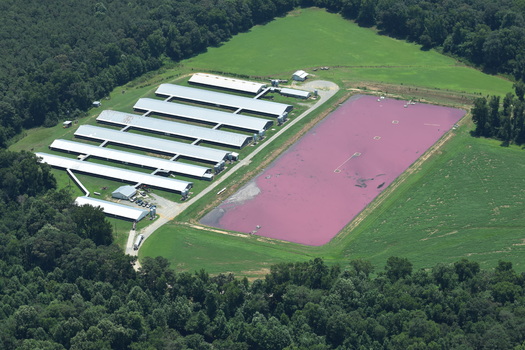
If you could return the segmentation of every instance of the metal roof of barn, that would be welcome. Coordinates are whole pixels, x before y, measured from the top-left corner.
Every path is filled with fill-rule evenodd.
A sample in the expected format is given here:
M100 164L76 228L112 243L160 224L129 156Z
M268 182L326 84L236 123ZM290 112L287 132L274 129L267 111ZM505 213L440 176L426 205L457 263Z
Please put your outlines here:
M299 77L303 79L306 79L309 74L303 70L299 70L297 71L292 75Z
M241 129L258 132L267 129L273 124L272 120L242 115L200 107L148 98L140 98L134 106L134 109L172 116L177 116L185 119L235 127Z
M95 175L136 183L144 184L155 187L180 192L191 188L193 184L190 182L158 176L130 170L73 159L44 153L36 153L37 157L41 157L42 161L52 166Z
M306 91L288 88L281 88L280 90L281 94L291 96L303 98L307 98L310 96L310 92Z
M291 110L293 106L281 103L266 101L224 93L223 93L171 84L161 84L156 91L156 94L170 97L210 104L235 108L260 113L277 116L280 116Z
M126 163L134 164L156 169L162 169L176 173L199 177L204 177L205 173L212 172L210 168L201 166L173 161L156 157L148 156L130 152L123 151L71 141L60 139L56 139L49 147L52 149L58 149L79 154L89 155L100 158L118 161Z
M121 186L114 191L113 190L112 195L119 194L121 194L126 197L130 197L134 195L136 192L137 191L135 187L133 186L127 185L123 185L125 186Z
M203 73L195 73L189 80L190 83L193 83L211 86L227 89L245 92L255 94L259 93L262 89L266 87L266 84L252 82L250 81L235 79L211 74Z
M136 115L110 110L105 110L98 116L97 121L122 126L129 126L140 129L167 134L180 136L197 140L203 140L220 144L242 148L253 138L251 136L225 131L212 129L205 127L197 126L150 117Z
M232 152L201 146L195 145L148 136L126 132L119 131L100 127L87 125L81 125L74 134L76 136L111 142L131 147L135 147L143 149L147 149L169 154L177 155L217 163L228 158L228 156Z
M133 220L138 221L145 217L150 211L146 210L135 208L125 205L119 204L112 202L94 198L82 196L83 197L77 197L75 200L76 205L80 206L88 204L94 207L101 207L104 213L111 215L122 217Z

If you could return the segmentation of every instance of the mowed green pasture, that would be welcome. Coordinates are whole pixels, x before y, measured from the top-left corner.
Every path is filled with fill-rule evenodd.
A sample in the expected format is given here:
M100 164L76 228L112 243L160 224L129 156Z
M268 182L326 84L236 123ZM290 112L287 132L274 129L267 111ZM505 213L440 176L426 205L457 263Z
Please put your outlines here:
M316 254L310 254L308 247L286 242L279 242L275 243L260 237L244 234L232 233L228 235L219 230L215 232L193 228L183 224L171 223L162 227L151 237L146 240L139 251L139 258L146 256L162 256L168 259L177 271L195 271L203 269L212 274L226 273L230 272L240 275L251 277L261 277L268 272L271 265L286 261L303 261L315 258Z
M311 78L327 78L334 81L348 81L355 82L370 81L455 90L461 92L488 94L505 94L513 88L511 83L501 78L483 74L435 51L422 51L420 46L377 34L374 30L360 27L336 14L332 14L320 9L310 8L296 11L283 18L277 19L265 25L253 27L249 32L239 34L220 47L210 49L205 53L182 62L184 66L199 70L210 70L257 76L271 76L286 79L297 69L304 69L316 76ZM328 71L318 70L314 72L312 68L330 66Z

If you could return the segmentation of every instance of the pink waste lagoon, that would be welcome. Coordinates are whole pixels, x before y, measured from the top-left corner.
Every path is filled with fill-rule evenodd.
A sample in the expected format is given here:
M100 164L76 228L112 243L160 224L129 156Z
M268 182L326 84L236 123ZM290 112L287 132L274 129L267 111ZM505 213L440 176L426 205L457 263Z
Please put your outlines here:
M356 95L349 99L310 131L259 175L200 220L202 224L224 229L254 234L307 245L318 246L329 242L381 192L461 119L465 111L457 109L370 96Z

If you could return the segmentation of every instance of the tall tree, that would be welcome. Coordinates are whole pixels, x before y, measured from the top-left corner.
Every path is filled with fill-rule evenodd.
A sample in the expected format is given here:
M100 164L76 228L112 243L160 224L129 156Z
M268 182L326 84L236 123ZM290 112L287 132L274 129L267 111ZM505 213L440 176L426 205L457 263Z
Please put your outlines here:
M501 123L500 124L501 119L500 112L500 97L495 95L490 97L488 105L489 109L488 119L489 129L485 131L487 132L487 136L491 137L493 136L497 136Z
M407 258L393 257L388 258L385 268L386 276L393 281L409 276L412 272L412 264Z
M524 84L523 80L519 80L518 82L514 83L513 87L515 91L515 94L520 101L524 101L525 89L525 82Z
M112 228L103 211L101 207L95 208L88 204L74 208L72 217L77 226L76 232L79 236L93 240L94 243L98 245L107 245L111 244L113 240L112 233Z
M475 135L479 136L488 136L489 122L489 110L488 106L487 99L483 97L474 100L474 106L472 110L472 117L473 121L476 125Z

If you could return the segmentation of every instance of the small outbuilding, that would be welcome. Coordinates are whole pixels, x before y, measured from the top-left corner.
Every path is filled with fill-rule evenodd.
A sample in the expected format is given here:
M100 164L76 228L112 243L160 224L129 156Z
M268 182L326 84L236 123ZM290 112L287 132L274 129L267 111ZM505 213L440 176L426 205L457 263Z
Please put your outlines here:
M305 81L309 74L302 70L298 70L293 74L292 79L296 81Z
M99 107L103 104L99 101L94 101L92 104L93 106L98 108Z
M306 99L310 97L310 92L306 91L293 89L287 88L281 88L280 91L281 95L286 96L300 98Z
M75 201L76 205L80 206L88 204L94 207L98 207L102 208L103 212L108 215L135 221L138 222L143 218L148 215L149 211L147 210L135 208L127 205L119 204L112 202L94 198L82 196L83 197L77 197Z
M113 192L112 191L112 196L113 198L129 200L130 198L136 194L137 190L132 186L126 185L120 187Z
M72 125L72 121L64 121L63 124L63 128L70 128Z

